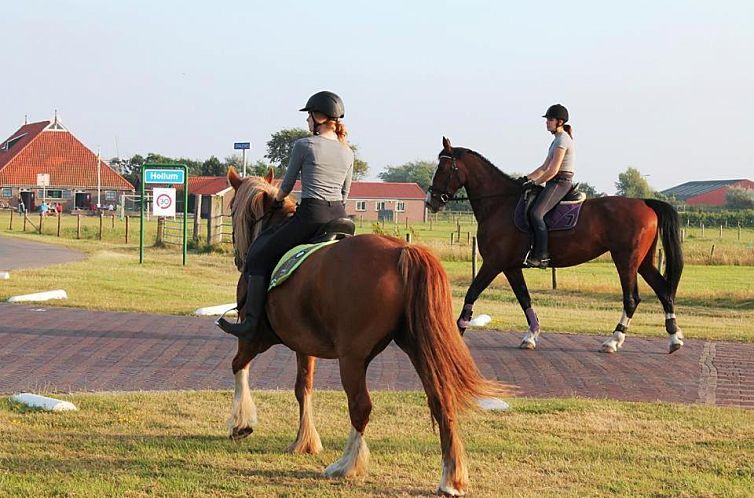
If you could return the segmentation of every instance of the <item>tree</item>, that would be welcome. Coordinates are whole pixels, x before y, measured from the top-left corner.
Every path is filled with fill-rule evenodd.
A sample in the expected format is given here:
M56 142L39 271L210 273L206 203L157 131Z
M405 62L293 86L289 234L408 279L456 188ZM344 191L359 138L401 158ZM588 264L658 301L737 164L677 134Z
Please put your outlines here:
M213 155L207 160L202 163L202 167L201 174L204 176L224 176L227 172L227 166L221 162L217 157Z
M141 167L144 164L145 160L141 155L137 154L127 159L123 159L115 157L110 160L110 166L134 186L138 185L140 181Z
M265 156L274 166L277 170L276 175L281 176L288 165L294 142L301 138L311 136L310 131L300 128L291 128L289 129L283 129L273 134L271 138L267 143L267 153Z
M754 208L754 189L750 189L739 187L731 187L726 193L726 207L733 209L750 209Z
M580 182L578 187L578 191L580 191L586 194L587 198L594 198L601 197L605 196L605 193L599 191L592 185L586 182Z
M436 168L436 163L428 161L419 160L413 161L397 166L389 166L377 176L385 182L405 182L416 183L420 185L422 189L426 191L432 183L432 179Z
M349 144L354 154L353 175L353 180L359 180L363 178L368 172L368 166L367 162L359 158L358 153L358 146L353 144Z
M633 167L628 167L625 172L619 174L618 180L615 184L617 190L617 194L621 196L637 198L657 198L656 192L651 188L646 179L639 170Z

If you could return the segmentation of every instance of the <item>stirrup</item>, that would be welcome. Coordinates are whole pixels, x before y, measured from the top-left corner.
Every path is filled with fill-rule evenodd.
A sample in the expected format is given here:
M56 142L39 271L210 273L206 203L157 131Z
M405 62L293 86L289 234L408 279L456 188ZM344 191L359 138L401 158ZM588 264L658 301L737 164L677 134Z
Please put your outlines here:
M544 257L540 259L535 257L531 257L531 249L526 255L523 264L524 267L531 268L547 269L549 265L550 261L550 257Z

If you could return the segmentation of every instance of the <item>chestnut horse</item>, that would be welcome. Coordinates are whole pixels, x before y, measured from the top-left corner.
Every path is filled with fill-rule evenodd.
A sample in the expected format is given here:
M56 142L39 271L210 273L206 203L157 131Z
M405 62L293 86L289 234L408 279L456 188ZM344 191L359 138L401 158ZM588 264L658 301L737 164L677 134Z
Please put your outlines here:
M674 302L683 267L678 214L671 205L658 200L617 197L603 197L584 201L577 226L570 230L550 232L549 239L552 267L569 267L589 261L609 251L620 278L623 295L623 314L611 337L603 342L601 351L613 353L622 347L630 321L640 301L637 282L637 271L655 292L665 310L665 325L669 338L669 353L683 347L683 335L676 322ZM483 263L466 294L464 308L457 322L462 334L465 322L470 319L473 305L479 296L501 272L506 276L527 319L529 328L521 343L521 349L535 349L540 332L539 320L533 309L522 271L524 257L530 246L529 235L518 230L513 223L514 210L522 192L521 185L473 150L452 146L449 140L443 136L443 148L439 155L439 162L425 203L434 213L444 207L461 187L465 187L478 225L477 239ZM664 277L653 263L658 237L662 242L666 257L666 269Z
M366 384L366 371L371 360L393 341L409 356L423 384L432 416L439 426L443 462L439 493L456 496L464 492L468 479L462 442L457 430L457 412L473 404L477 397L503 395L503 385L483 379L454 324L449 282L441 263L428 249L407 244L399 239L371 234L351 237L323 248L311 255L285 283L268 292L265 326L249 339L239 339L237 353L232 363L236 386L230 422L231 438L239 439L249 434L256 421L256 411L250 395L248 377L251 360L274 344L282 343L298 354L298 373L295 392L300 406L300 424L297 438L289 451L315 454L322 448L312 417L312 383L316 357L338 359L342 384L346 393L352 429L342 458L325 469L327 477L348 477L365 473L369 454L364 437L372 406ZM273 201L278 189L272 185L272 171L263 179L253 177L241 178L232 167L227 176L235 192L232 214L236 263L240 271L249 245L263 229L277 224L293 213L296 205L287 198L282 209L273 210ZM242 275L237 290L239 309L243 309L246 284Z

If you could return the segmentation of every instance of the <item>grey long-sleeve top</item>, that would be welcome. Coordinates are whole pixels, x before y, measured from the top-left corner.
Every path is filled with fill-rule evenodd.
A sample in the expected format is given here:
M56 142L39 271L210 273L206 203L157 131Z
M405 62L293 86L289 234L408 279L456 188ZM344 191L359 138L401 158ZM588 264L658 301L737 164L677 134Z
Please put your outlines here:
M354 154L350 147L338 141L315 136L300 138L295 142L284 178L280 188L286 195L290 193L300 173L302 187L301 198L311 198L329 201L346 201L350 190L353 170Z

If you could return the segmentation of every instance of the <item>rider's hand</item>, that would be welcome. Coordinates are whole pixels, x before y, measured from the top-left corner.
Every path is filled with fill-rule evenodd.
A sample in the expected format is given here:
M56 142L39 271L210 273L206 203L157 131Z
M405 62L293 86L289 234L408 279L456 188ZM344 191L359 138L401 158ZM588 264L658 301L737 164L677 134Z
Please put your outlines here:
M524 185L527 181L528 183L529 179L526 175L519 177L514 180L517 183L521 185Z
M522 188L525 190L533 188L537 185L536 184L534 181L528 179L522 184Z

